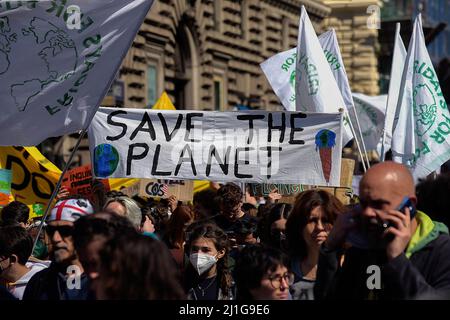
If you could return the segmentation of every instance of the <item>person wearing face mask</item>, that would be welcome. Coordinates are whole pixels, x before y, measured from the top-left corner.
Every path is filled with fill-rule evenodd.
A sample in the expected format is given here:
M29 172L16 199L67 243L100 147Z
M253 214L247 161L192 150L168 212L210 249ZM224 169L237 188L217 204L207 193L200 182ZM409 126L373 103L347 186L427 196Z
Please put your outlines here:
M295 276L294 283L290 286L290 291L294 300L314 300L314 287L316 279L320 245L326 240L337 216L341 213L345 211L345 207L337 198L325 191L316 189L303 192L298 195L295 201L293 209L286 222L286 233L287 247L291 261L291 269Z
M76 197L65 199L57 201L47 218L47 224L45 228L46 238L48 242L49 255L52 261L51 265L47 268L35 274L29 281L24 293L23 300L84 300L88 299L89 289L89 281L80 262L76 251L74 247L73 235L74 227L74 222L82 216L93 214L94 210L91 204L88 200Z
M224 231L214 224L208 223L195 225L188 232L188 238L185 247L185 249L189 256L189 263L184 272L185 286L189 300L233 300L235 297L235 285L229 269L228 260L228 238Z

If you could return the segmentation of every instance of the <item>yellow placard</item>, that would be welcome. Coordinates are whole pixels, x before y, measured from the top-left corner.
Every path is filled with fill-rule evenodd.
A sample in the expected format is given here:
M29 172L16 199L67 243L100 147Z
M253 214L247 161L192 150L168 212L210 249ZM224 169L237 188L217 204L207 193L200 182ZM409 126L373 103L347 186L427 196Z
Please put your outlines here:
M40 204L47 205L61 173L59 169L41 154L37 148L33 147L0 147L0 168L12 170L12 176L11 193L15 200L20 201L28 205Z

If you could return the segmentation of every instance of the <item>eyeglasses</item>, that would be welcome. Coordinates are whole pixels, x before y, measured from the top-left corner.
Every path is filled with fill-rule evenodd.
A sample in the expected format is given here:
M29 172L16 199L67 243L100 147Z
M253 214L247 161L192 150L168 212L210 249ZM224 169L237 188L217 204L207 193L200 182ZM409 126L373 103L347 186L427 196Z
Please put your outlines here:
M50 236L48 237L53 237L55 232L58 231L58 232L61 236L61 237L65 238L73 235L73 230L74 230L73 226L51 226L47 225L45 228L46 233Z
M278 275L272 276L268 278L270 280L271 284L274 289L279 289L281 286L283 278L285 281L289 286L293 284L294 282L294 274L288 272L283 275Z

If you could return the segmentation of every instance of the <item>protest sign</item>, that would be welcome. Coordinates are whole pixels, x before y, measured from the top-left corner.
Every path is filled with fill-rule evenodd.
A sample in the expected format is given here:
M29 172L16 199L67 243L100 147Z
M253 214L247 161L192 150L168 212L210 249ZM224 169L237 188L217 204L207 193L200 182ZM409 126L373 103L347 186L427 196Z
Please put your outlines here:
M172 195L177 197L178 200L183 201L193 201L193 188L194 182L186 180L177 180L145 179L141 179L141 185L139 195L144 196L156 197L167 198Z
M70 194L76 194L81 195L92 201L92 196L93 196L91 187L92 177L91 165L85 165L87 166L78 167L68 171L65 174L62 181L62 186L65 186ZM104 191L107 192L111 189L108 180L109 179L100 179L100 181L104 187Z
M0 169L0 207L2 207L6 206L9 202L11 191L12 174L11 170L4 169Z
M282 195L281 202L288 203L293 203L297 194L310 189L317 188L323 189L328 191L332 194L337 196L340 200L348 203L349 199L347 199L349 193L352 189L352 181L355 164L355 161L351 159L344 159L343 157L342 161L340 181L340 187L330 188L318 186L314 186L294 184L286 185L288 184L249 184L251 196L267 196L270 192L275 191Z
M86 128L91 118L107 92L121 63L133 41L154 0L123 0L107 1L66 0L62 1L0 1L0 84L0 98L2 109L0 116L0 145L6 146L17 145L26 146L35 145L47 138L75 132ZM78 8L78 23L73 24L74 18L69 9Z
M140 179L134 179L138 181L136 182L131 185L130 186L121 188L119 191L131 198L135 196L138 196L140 192L141 184Z
M342 138L342 113L269 112L265 111L233 112L170 111L100 108L93 120L89 131L90 149L95 176L102 178L109 177L134 177L182 180L207 180L229 182L238 181L245 182L270 183L339 185L341 160Z
M12 177L11 190L13 198L28 205L40 203L46 205L48 202L59 178L61 171L40 153L38 149L33 147L0 147L0 167L12 171Z
M37 204L28 205L28 206L30 210L30 219L41 217L44 215L45 209L44 205L39 203Z

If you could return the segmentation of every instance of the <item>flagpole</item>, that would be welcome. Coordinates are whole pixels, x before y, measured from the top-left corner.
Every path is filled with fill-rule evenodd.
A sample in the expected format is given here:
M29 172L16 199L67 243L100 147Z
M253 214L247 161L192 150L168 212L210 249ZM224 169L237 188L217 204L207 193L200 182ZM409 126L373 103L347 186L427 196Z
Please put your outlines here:
M385 117L383 130L381 150L381 154L380 158L381 162L385 162L385 152L386 154L385 145L387 132L386 131L386 126L388 117L388 113L392 110L388 110L392 98L392 92L394 91L392 77L393 79L393 71L395 62L396 52L400 52L400 49L403 44L401 40L400 34L400 30L401 26L400 23L396 23L395 39L394 44L391 71L390 76L390 80L386 105ZM399 94L397 101L400 96ZM394 128L389 128L392 130ZM397 103L398 105L398 100ZM391 134L392 136L392 131Z
M380 162L384 162L385 160L385 147L386 131L384 126L383 131L381 146L381 149Z
M74 156L78 149L82 140L86 133L87 129L84 129L80 131L80 135L75 146L74 147L66 164L60 176L53 192L48 203L44 214L41 221L31 252L34 252L34 250L36 246L43 228L44 222L45 222L49 212L50 207L56 196L61 185L63 178L69 167L72 161Z
M367 164L367 168L370 168L370 162L367 155L367 152L360 125L359 119L357 115L356 108L353 104L353 108L354 116L355 117L358 130L360 136L361 142L363 149L364 154L366 158ZM356 135L355 138L356 140Z
M367 170L366 164L364 160L358 140L356 134L351 120L350 119L347 109L345 109L345 115L347 116L350 128L354 137L354 139L356 143L359 154L360 155L363 166L363 169L365 173Z

